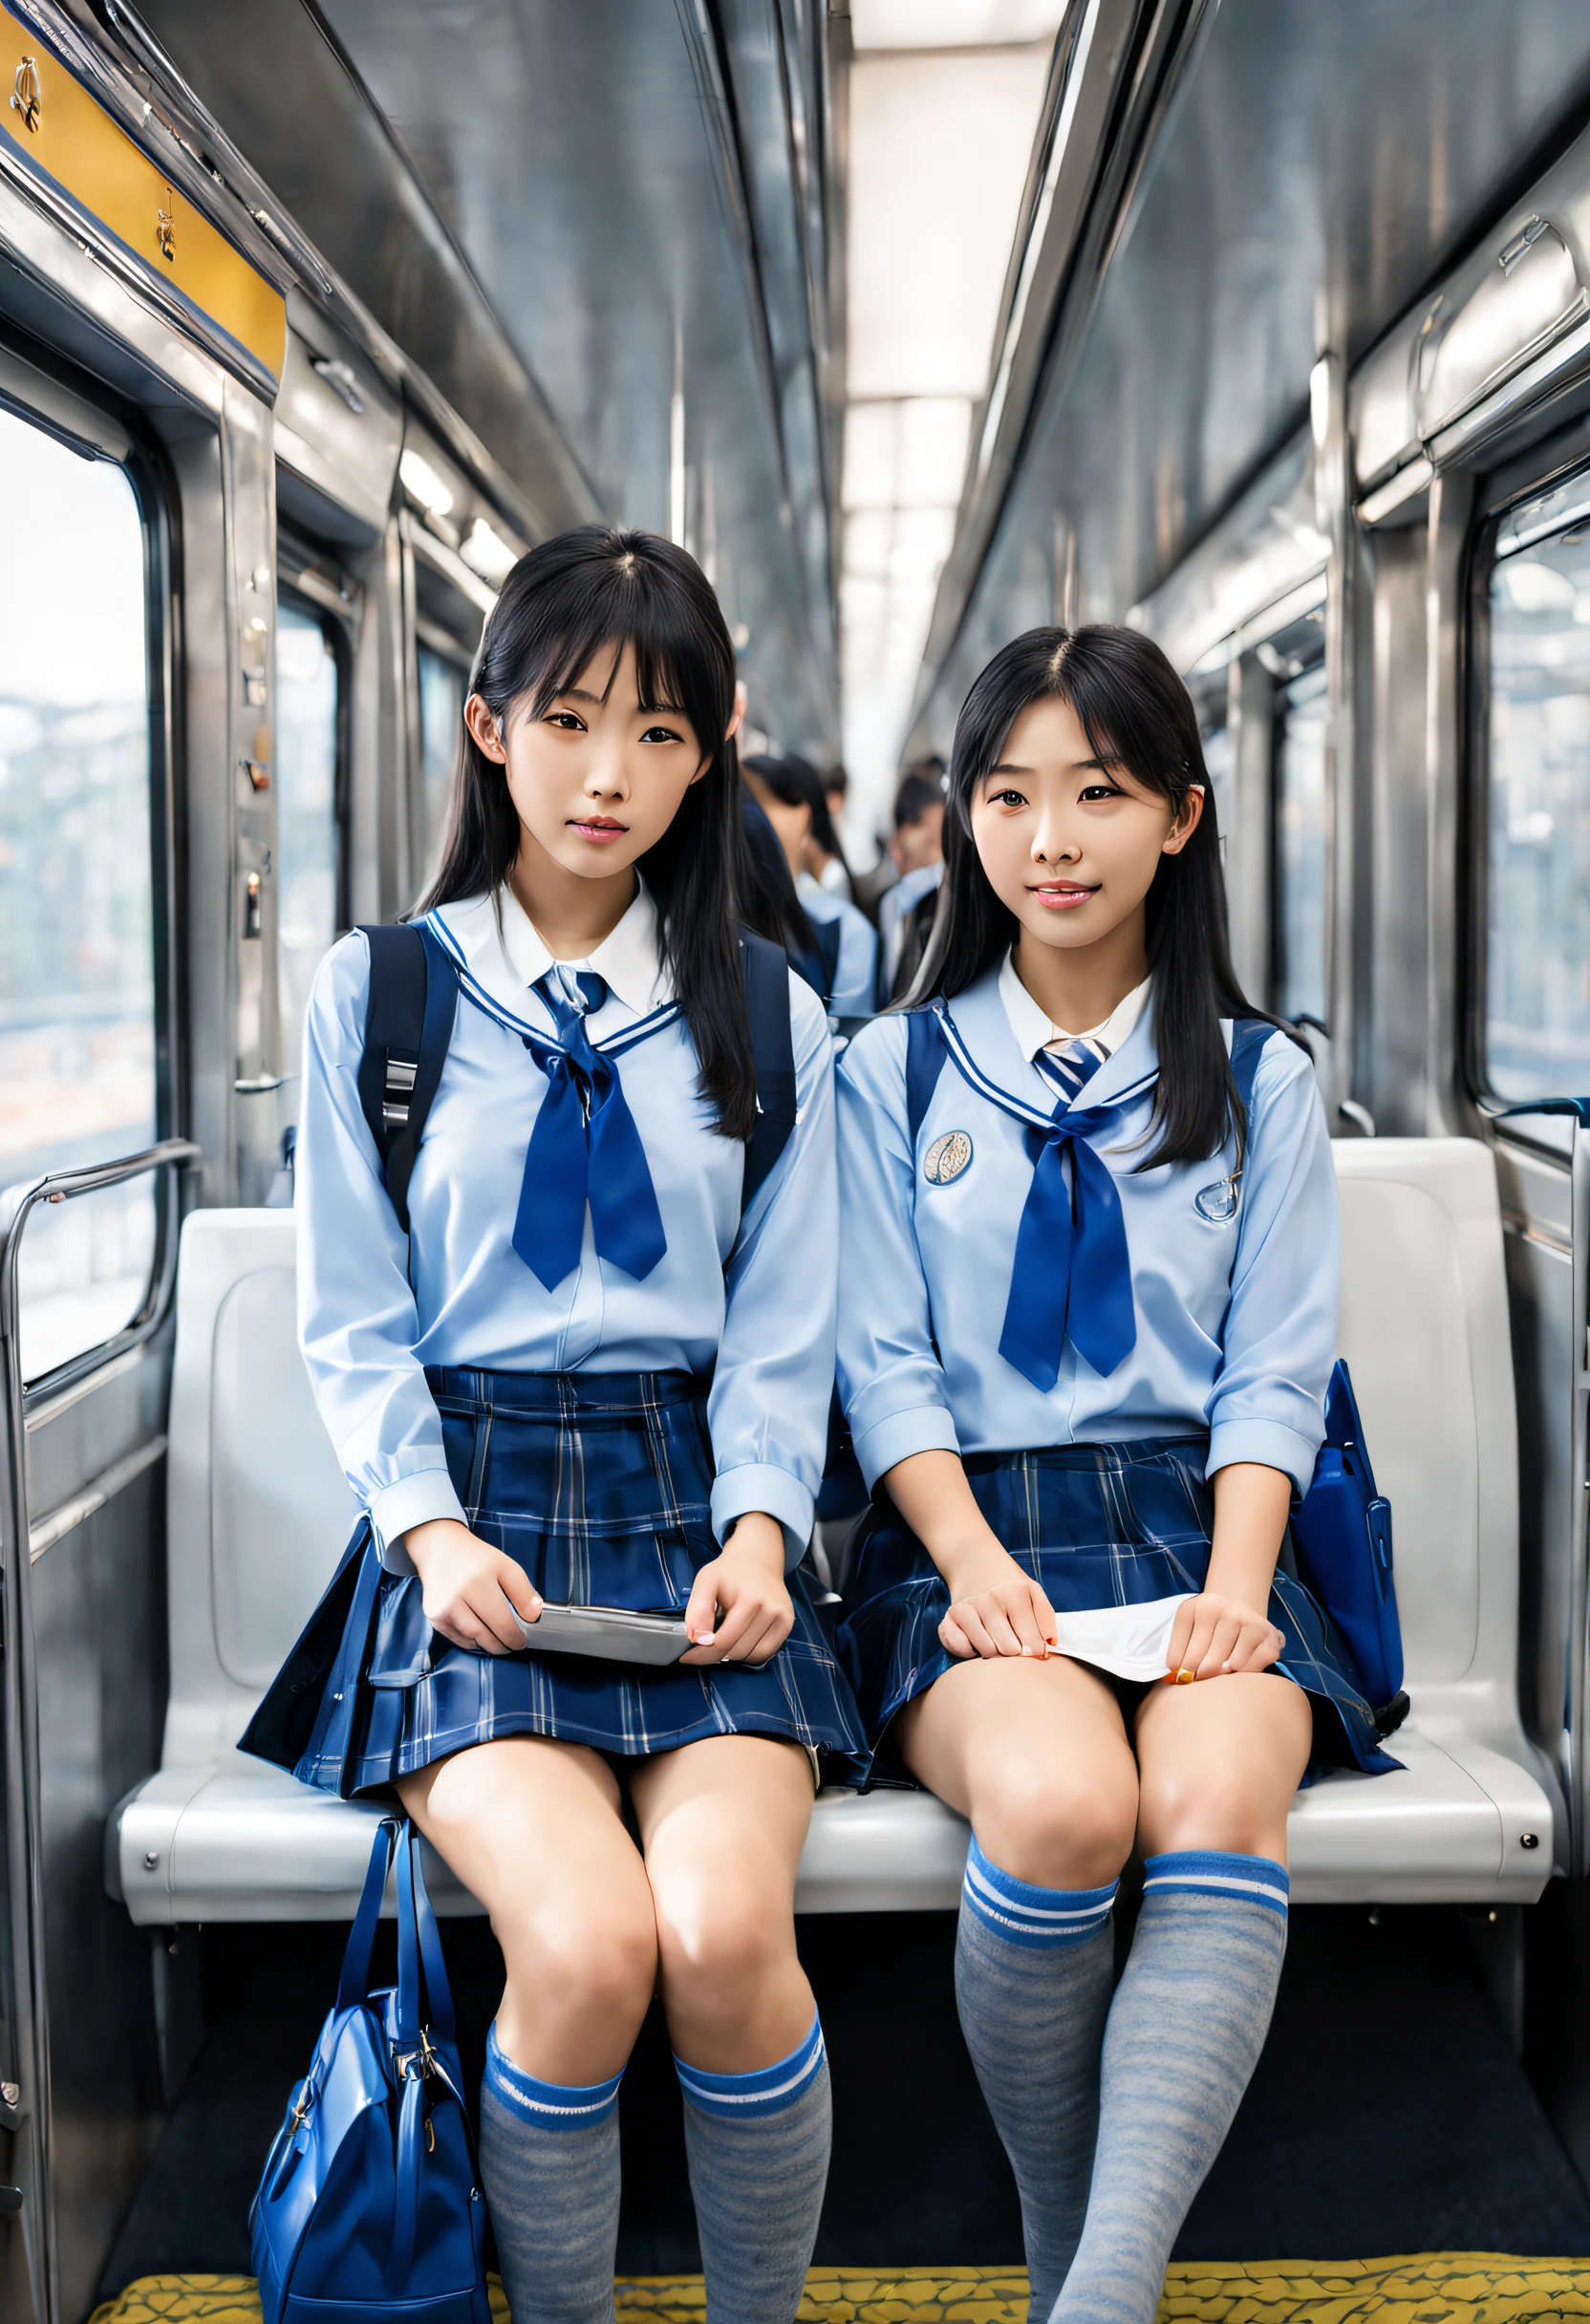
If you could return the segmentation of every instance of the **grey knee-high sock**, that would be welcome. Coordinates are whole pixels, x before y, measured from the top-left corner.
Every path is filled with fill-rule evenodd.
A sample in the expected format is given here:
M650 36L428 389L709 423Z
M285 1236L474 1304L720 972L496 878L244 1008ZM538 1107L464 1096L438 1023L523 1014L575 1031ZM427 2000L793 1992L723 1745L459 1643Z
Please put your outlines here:
M501 2050L492 2026L481 2098L480 2158L483 2188L491 2213L503 2279L514 2324L612 2324L620 2184L617 2096L621 2075L593 2086L572 2087L541 2082L513 2064Z
M1268 1860L1235 1854L1188 1852L1147 1859L1144 1902L1128 1966L1110 2009L1103 2049L1100 2120L1093 2183L1081 2242L1052 2315L1052 2324L1153 2324L1170 2253L1179 2227L1229 2129L1268 2031L1285 1948L1289 1883L1283 1867Z
M765 2069L739 2075L712 2075L675 2058L683 2096L686 2147L704 2270L708 2324L791 2324L803 2292L818 2225L831 2144L831 2092L820 2023L817 2019L798 2050Z
M1097 2123L1100 2050L1112 1982L1111 1911L1117 1884L1083 1891L1052 1890L1019 1881L987 1859L974 1835L962 1892L956 1959L956 1990L961 2027L982 2091L1018 2183L1030 2288L1029 2316L1041 2324L1053 2306L1081 2235L1092 2170Z

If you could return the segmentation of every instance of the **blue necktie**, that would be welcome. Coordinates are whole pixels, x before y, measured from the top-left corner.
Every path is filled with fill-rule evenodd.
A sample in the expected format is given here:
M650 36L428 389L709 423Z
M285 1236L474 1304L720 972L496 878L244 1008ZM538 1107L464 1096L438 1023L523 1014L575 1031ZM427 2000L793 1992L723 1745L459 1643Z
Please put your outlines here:
M637 1280L645 1280L667 1251L666 1239L646 1157L613 1062L592 1046L584 1022L587 1014L603 1006L609 992L602 977L555 964L534 983L557 1023L561 1046L525 1039L548 1081L528 1146L512 1239L514 1249L549 1292L579 1265L588 1204L597 1256Z
M999 1354L1043 1393L1053 1389L1066 1339L1101 1376L1112 1372L1135 1345L1136 1332L1129 1256L1119 1194L1107 1164L1086 1140L1111 1117L1113 1108L1074 1109L1071 1104L1105 1060L1079 1042L1067 1057L1040 1056L1039 1069L1066 1093L1046 1130L1028 1125L1024 1135L1035 1166L1033 1182L1020 1221L1012 1278L999 1345Z

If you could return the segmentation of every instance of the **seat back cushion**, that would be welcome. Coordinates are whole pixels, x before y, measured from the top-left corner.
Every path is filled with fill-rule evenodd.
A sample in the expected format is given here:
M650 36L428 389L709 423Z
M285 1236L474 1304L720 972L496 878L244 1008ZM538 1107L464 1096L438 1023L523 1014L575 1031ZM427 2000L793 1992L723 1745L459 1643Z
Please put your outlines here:
M1513 1603L1516 1564L1515 1425L1499 1209L1492 1156L1482 1143L1457 1139L1384 1139L1335 1143L1344 1252L1340 1346L1352 1373L1377 1484L1392 1502L1397 1592L1409 1684L1453 1681L1472 1671L1480 1644L1488 1568L1503 1605ZM1483 1627L1487 1652L1512 1653L1489 1614Z

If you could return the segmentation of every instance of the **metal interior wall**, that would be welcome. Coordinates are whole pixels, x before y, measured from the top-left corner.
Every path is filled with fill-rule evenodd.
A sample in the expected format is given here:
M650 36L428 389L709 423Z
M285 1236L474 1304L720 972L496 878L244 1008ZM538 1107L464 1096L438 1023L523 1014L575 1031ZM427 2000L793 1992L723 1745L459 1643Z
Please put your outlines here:
M988 559L972 591L956 640L940 666L919 737L944 743L969 682L994 644L1042 617L1057 509L1077 530L1082 617L1119 619L1172 569L1305 415L1310 368L1324 347L1352 363L1447 267L1515 185L1528 183L1583 111L1590 74L1590 18L1577 0L1409 0L1392 10L1375 0L1224 0L1163 140L1128 241L1109 266L1079 365L1031 415L1027 445Z
M598 512L669 532L683 484L683 534L715 579L732 624L749 632L742 657L762 719L790 739L833 743L833 633L827 534L828 487L816 348L820 293L809 272L810 190L793 177L789 99L772 103L768 84L798 73L807 120L822 101L810 83L819 43L797 11L746 0L723 11L607 0L572 12L547 0L491 0L466 8L416 0L332 0L323 19L298 0L261 0L243 44L226 13L197 0L150 0L141 12L195 89L355 291L438 385L527 494L547 530ZM675 389L683 397L685 476L670 474Z

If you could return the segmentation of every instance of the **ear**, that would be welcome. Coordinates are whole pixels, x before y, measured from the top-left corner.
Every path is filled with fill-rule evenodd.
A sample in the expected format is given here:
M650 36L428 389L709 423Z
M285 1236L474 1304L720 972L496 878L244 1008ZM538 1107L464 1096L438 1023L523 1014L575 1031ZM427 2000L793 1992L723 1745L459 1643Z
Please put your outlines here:
M747 688L744 679L737 679L735 688L733 715L725 732L725 741L730 740L738 733L745 718L748 700Z
M1178 854L1185 847L1197 828L1202 816L1206 796L1203 785L1192 785L1162 846L1162 852L1171 855Z
M464 721L471 737L485 757L500 764L505 764L506 752L500 723L480 694L470 694L464 708Z

